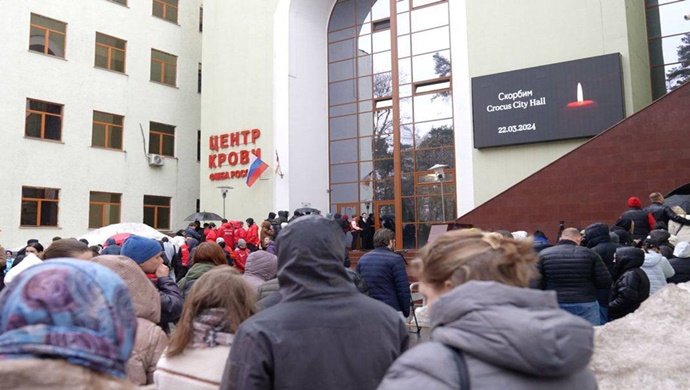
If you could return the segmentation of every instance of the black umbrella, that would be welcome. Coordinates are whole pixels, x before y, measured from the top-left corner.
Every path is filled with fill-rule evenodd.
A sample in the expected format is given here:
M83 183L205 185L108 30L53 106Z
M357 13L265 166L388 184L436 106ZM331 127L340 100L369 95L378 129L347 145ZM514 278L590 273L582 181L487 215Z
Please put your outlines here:
M664 205L671 207L676 206L680 206L686 213L690 211L690 195L680 194L676 194L664 199Z
M319 214L322 212L319 210L314 208L304 207L303 208L299 208L294 211L301 213L302 214Z
M682 207L686 212L690 212L690 184L685 184L675 189L665 196L664 204L669 207L678 206Z
M209 212L204 212L206 211L202 212L197 212L190 215L183 220L188 221L220 221L224 218L215 213Z

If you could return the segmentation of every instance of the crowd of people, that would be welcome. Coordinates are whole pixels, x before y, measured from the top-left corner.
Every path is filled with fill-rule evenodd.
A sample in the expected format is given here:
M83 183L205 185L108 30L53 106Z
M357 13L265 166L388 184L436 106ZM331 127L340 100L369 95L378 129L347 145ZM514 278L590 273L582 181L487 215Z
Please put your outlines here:
M681 283L690 281L690 235L686 235L690 228L690 219L680 206L669 207L660 193L656 192L650 195L650 204L645 208L638 197L630 197L627 203L628 207L610 227L602 222L593 223L583 229L572 227L562 229L557 244L552 247L541 232L535 232L533 242L540 259L538 263L539 278L533 283L533 287L557 291L559 306L563 309L586 319L593 325L602 325L610 321L621 318L635 311L645 299L656 293L668 283ZM505 233L522 239L526 236L525 232Z
M588 366L593 350L593 327L629 314L668 282L677 283L690 280L690 242L676 241L690 221L665 206L662 197L652 194L652 206L643 209L638 198L630 198L629 207L612 227L598 222L584 228L564 227L553 247L542 232L459 230L447 232L422 248L408 267L417 278L430 315L432 340L408 350L410 335L406 321L411 314L410 286L404 258L396 252L395 231L381 226L359 246L371 248L352 271L343 237L355 227L341 216L271 214L258 225L251 219L204 224L197 222L160 241L133 235L122 243L108 239L102 249L74 239L57 239L45 248L32 240L20 253L4 252L4 287L0 297L0 361L1 388L130 388L141 386L164 389L354 389L447 388L578 389L595 389L598 383Z

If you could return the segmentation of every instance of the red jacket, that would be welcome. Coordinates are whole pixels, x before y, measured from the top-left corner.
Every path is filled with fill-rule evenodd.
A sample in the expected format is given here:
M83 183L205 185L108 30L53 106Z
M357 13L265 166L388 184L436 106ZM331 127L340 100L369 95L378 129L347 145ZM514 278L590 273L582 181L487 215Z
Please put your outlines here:
M224 239L226 244L226 248L230 249L231 251L234 250L235 245L234 234L234 230L232 224L229 222L222 224L223 232L223 236L222 236Z
M180 246L180 250L181 264L184 268L189 266L189 257L190 253L189 248L189 246L186 242Z
M235 266L240 272L244 273L245 269L246 262L248 255L252 252L248 249L246 248L244 249L239 248L235 249Z
M245 241L249 244L251 244L258 248L260 243L259 237L258 234L258 227L255 223L248 228L246 235Z
M221 225L216 231L216 238L222 238L224 239L225 228L224 225L226 224L221 224Z
M216 242L217 235L218 231L217 229L212 229L206 234L206 238L205 241L208 242Z
M245 239L246 242L246 231L242 227L240 221L234 221L233 224L235 228L234 233L233 231L234 237L234 246L237 246L239 239Z

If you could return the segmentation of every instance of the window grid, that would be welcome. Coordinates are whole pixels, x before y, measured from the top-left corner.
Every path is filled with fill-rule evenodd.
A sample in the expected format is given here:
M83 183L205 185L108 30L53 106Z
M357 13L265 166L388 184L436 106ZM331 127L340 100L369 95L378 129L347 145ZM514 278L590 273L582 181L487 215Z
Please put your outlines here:
M174 153L167 153L165 149L174 151L174 142L175 140L174 131L176 127L158 123L152 122L150 124L149 153L157 154L172 157L174 157ZM154 145L158 145L157 150Z
M669 23L663 19L661 10L672 10L673 6L683 2L684 0L666 2L662 4L650 4L649 0L645 4L647 23L648 46L650 61L650 76L652 83L652 94L653 99L657 99L669 92L679 87L690 79L690 65L686 56L685 61L679 57L677 61L666 62L664 58L664 49L663 44L658 44L667 38L672 38L681 36L688 37L683 40L686 42L690 41L690 26L686 31L667 33L663 34L663 27ZM675 66L675 70L682 74L674 76L670 81L666 67ZM661 58L661 63L654 62L656 58ZM651 19L650 17L657 16L658 20ZM677 15L678 19L683 15ZM661 69L661 73L657 72Z
M165 223L160 219L162 218L168 221L169 219L171 208L170 204L171 198L165 197L145 195L144 198L144 223L147 224L155 229L162 230L169 230L169 223L163 227ZM147 210L152 211L153 213L153 220L146 221Z
M398 241L406 248L420 247L426 242L431 224L455 219L455 194L452 80L450 71L451 55L448 35L448 46L420 44L421 34L448 32L448 19L440 20L432 26L426 25L413 29L413 14L406 3L395 0L374 5L365 0L354 0L355 4L338 11L339 1L332 12L328 30L329 102L331 213L345 205L380 214L396 211ZM448 180L443 183L445 196L441 196L439 183L416 183L416 176L429 174L428 168L436 162L451 165L445 170ZM437 15L448 12L447 1L422 0L414 3L412 9L434 9ZM389 4L390 19L373 9L379 4ZM390 29L390 44L385 44L386 36L380 33ZM385 55L391 56L390 63L385 62ZM417 199L422 200L418 211ZM422 67L415 70L418 61ZM357 150L343 152L349 148Z
M106 67L103 68L106 69L122 73L125 73L126 65L126 41L122 40L118 38L99 33L97 33L96 38L96 46L105 49L107 53L106 60ZM113 56L114 53L121 53L123 59L122 62L122 69L116 69L117 66ZM108 40L113 40L122 47L118 47L110 45L105 42ZM96 59L95 66L97 67L101 67Z
M99 145L95 144L95 137L92 137L92 146L106 148L104 149L119 150L123 150L123 125L122 125L124 117L119 115L106 113L102 112L94 111L93 128L92 132L96 132L96 126L99 125L104 127L104 145ZM96 119L97 114L101 114L113 117L113 122L108 122ZM118 147L112 145L112 134L113 132L120 141L120 146ZM115 123L116 119L120 124Z
M177 24L178 12L178 0L153 0L153 15L169 21Z
M30 25L31 28L34 29L42 30L44 37L43 54L49 55L61 58L65 58L65 47L66 33L66 23L61 22L53 19L48 18L35 14L31 14L32 21ZM50 40L52 34L58 35L62 36L60 40L63 42L62 52L63 51L62 55L54 54L50 54L50 46L51 38ZM63 28L63 31L58 30L38 24L42 19L47 19L59 24L62 24ZM30 50L37 51L32 49Z
M111 224L120 222L121 218L121 194L100 192L90 192L90 213L92 208L96 208L100 209L99 215L100 217L100 222L92 225L92 220L95 219L90 214L89 220L89 228L99 228ZM100 201L94 200L94 195L98 196L100 195L115 196L117 200L116 202L108 201ZM116 220L110 220L108 211L113 207L118 207L118 215Z
M27 106L26 111L27 123L25 129L25 136L35 138L58 141L61 141L62 109L64 105L48 102L31 99L27 99ZM48 117L54 118L58 118L60 123L60 138L50 138L46 137L46 121ZM30 115L40 115L40 136L36 137L28 134L29 127L28 119ZM52 106L56 108L59 107L60 114L57 114L46 111L42 111L30 108L32 103L41 103Z
M152 64L151 81L159 82L167 85L176 86L176 77L177 57L169 54L152 49L151 66ZM170 82L166 82L166 79L169 74L166 74L166 70L169 66L172 73L172 78ZM154 78L154 70L158 70L160 73L160 79Z
M22 205L20 226L42 227L43 226L58 226L57 221L57 213L59 209L59 189L34 187L22 187ZM55 209L56 215L52 218L55 222L54 224L48 223L42 223L43 217L42 213L43 209L43 203L54 204L56 208ZM35 224L28 224L23 222L30 217L25 214L24 205L27 204L36 204L36 213ZM25 196L25 192L30 191L37 191L35 190L44 191L44 197L39 197ZM45 191L54 191L55 199L50 199L45 195Z

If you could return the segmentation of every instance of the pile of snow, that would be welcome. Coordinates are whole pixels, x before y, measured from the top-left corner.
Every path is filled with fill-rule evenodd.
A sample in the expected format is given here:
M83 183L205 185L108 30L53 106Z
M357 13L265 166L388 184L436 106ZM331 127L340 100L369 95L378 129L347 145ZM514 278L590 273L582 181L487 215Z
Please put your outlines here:
M636 312L600 327L595 327L595 351L590 366L597 378L601 390L616 389L671 389L688 388L688 356L690 356L690 283L677 284L670 284L646 300Z
M79 237L80 239L84 238L88 241L90 245L95 245L104 243L106 239L115 235L123 233L129 233L158 240L168 236L149 226L142 223L120 223L106 226L92 231Z

